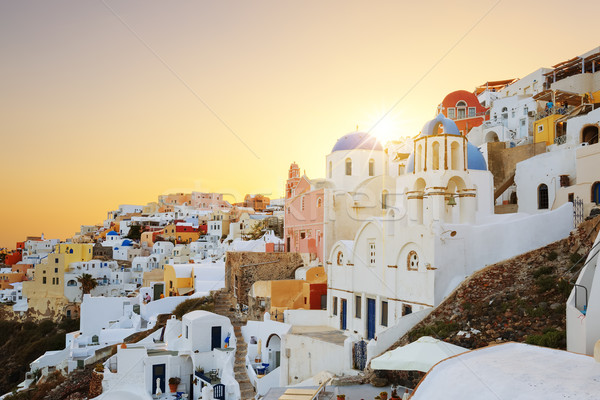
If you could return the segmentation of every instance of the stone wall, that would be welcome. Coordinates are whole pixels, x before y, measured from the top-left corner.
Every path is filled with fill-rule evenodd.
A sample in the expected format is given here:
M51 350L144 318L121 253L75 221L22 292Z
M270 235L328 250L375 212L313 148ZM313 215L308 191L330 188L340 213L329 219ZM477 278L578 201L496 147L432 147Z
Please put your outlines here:
M532 157L546 152L544 143L539 143L531 144L510 148L506 148L506 143L503 142L487 143L488 155L488 170L493 174L494 182L494 189L500 187L515 171L517 163Z
M248 293L255 281L294 279L295 270L304 265L302 259L298 253L269 253L247 252L228 252L226 256L225 275L225 288L230 292L236 294L238 304L248 305Z
M96 259L102 258L111 259L113 258L113 250L111 246L102 246L100 243L96 243L93 248L93 258Z

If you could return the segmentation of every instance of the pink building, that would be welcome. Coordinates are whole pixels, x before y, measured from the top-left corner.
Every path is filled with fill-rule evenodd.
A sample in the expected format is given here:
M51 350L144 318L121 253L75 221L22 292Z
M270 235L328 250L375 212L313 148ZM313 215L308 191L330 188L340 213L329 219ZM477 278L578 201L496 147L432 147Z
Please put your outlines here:
M312 257L317 258L322 262L324 261L323 248L324 218L324 188L316 189L304 174L301 178L299 168L296 163L292 163L289 170L286 191L284 229L284 238L287 251L291 252L310 253Z
M192 192L191 197L191 205L195 208L208 211L224 208L230 210L231 206L227 201L223 200L223 194L219 193L212 193Z

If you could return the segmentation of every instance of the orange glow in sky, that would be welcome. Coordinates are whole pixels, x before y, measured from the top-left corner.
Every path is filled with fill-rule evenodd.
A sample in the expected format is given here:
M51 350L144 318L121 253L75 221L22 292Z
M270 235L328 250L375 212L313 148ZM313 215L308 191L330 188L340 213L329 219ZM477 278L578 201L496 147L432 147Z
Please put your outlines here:
M372 132L385 139L416 135L447 93L460 89L470 90L486 81L519 77L578 55L598 45L594 32L600 10L598 1L579 1L576 7L565 7L565 0L537 2L507 0L449 1L341 1L253 2L75 1L0 1L0 117L1 147L0 246L12 247L29 234L63 239L72 236L82 224L99 223L120 204L144 204L173 191L219 191L238 199L247 193L264 193L272 197L281 197L289 164L295 160L309 177L325 177L325 158L338 138L356 128L367 130L391 108L389 115Z

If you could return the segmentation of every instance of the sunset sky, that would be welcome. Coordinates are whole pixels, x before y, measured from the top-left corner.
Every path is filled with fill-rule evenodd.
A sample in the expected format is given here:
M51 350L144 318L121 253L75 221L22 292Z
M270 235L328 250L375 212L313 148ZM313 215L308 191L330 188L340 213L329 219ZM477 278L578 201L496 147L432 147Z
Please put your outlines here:
M181 1L0 1L0 119L1 145L0 247L14 247L15 241L43 233L48 238L70 238L82 224L99 223L120 204L146 204L161 194L190 190L227 192L239 199L246 193L264 193L274 198L282 195L288 165L295 160L309 177L324 177L325 157L339 137L357 128L367 132L382 115L393 109L374 133L393 138L417 134L447 93L460 89L470 90L486 81L519 77L583 53L599 45L595 31L600 2L488 0L466 1Z

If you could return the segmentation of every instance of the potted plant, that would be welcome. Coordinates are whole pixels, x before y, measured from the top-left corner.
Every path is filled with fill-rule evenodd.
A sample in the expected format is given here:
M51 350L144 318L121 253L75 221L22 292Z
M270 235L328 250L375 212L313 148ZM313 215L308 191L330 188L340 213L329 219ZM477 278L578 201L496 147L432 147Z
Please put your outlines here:
M168 382L170 390L174 394L177 390L178 385L181 383L181 379L178 377L171 377Z
M398 396L396 388L391 389L390 400L400 400L400 398Z
M384 391L380 393L379 396L381 400L387 400L388 395L387 392Z
M345 394L338 394L337 396L337 400L345 400Z

